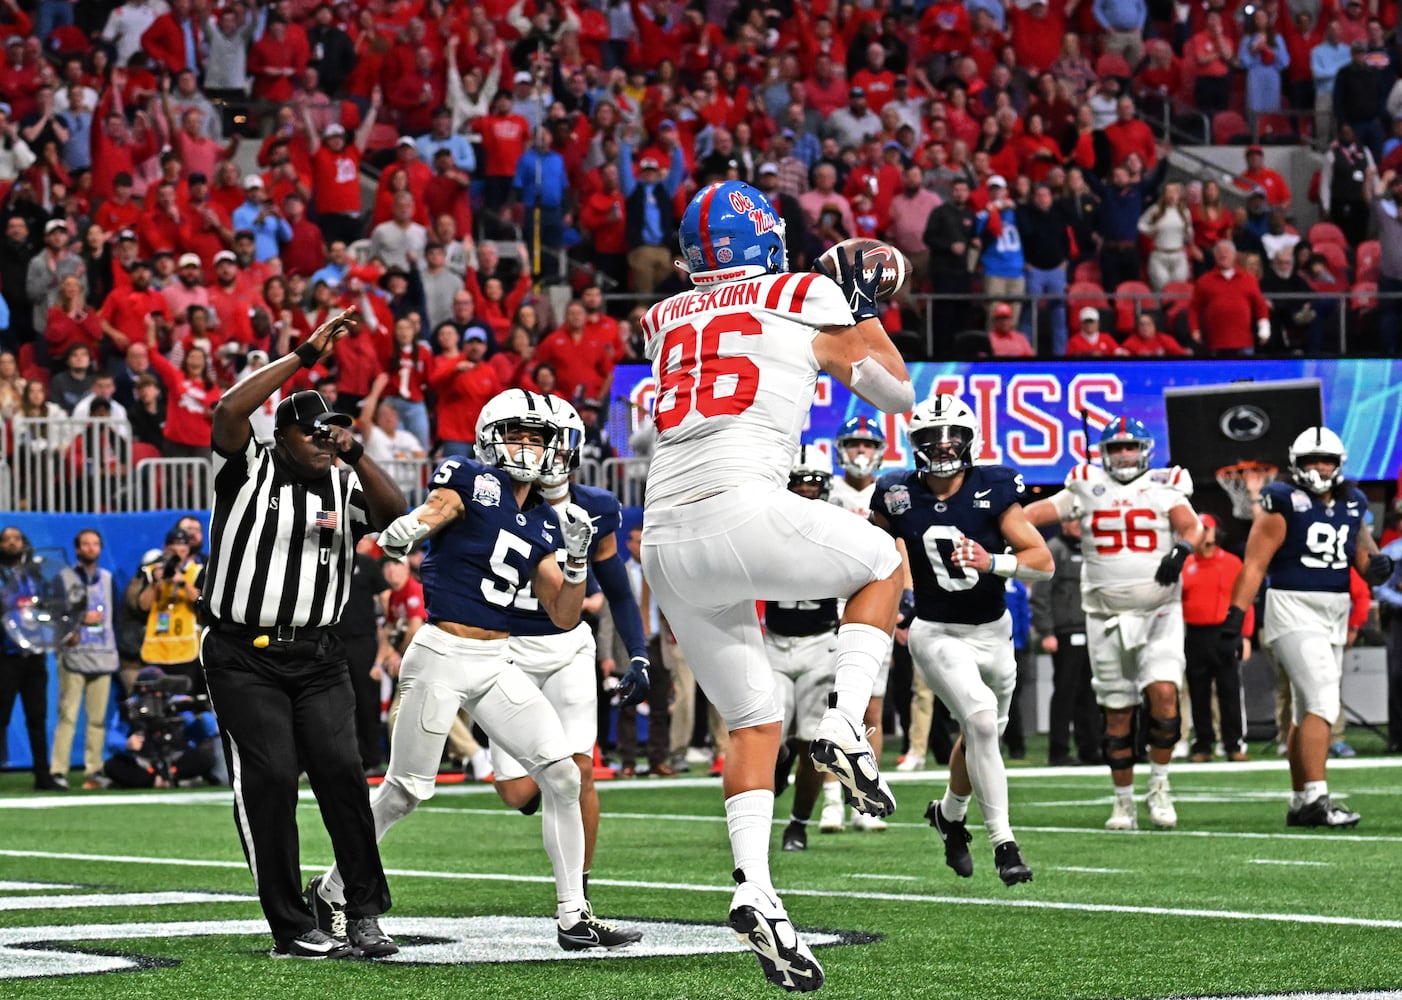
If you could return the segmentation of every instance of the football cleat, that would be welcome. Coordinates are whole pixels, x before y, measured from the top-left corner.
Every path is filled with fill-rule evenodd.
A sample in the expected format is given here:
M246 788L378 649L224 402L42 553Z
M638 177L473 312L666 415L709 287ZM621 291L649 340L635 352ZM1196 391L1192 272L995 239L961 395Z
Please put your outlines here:
M899 760L895 770L902 772L913 772L921 769L923 762L920 758L908 753Z
M1117 795L1115 799L1112 814L1105 824L1106 830L1119 831L1138 830L1137 807L1134 798L1124 799Z
M824 715L811 742L811 753L814 764L818 770L834 774L843 786L845 799L859 812L878 817L890 816L896 809L896 803L889 787L880 774L874 754L866 735L835 708L829 708Z
M844 831L846 810L840 802L829 801L824 806L820 815L819 826L820 833L839 833Z
M733 897L729 914L729 923L738 940L754 952L768 981L790 992L811 992L820 988L824 981L823 971L810 950L800 939L782 903L774 893L744 879L743 872L737 868L733 875L739 885Z
M568 929L557 924L557 940L561 948L567 951L577 951L599 948L614 950L639 942L643 936L641 931L623 929L595 917L587 901L580 920Z
M324 884L324 876L316 876L311 879L304 890L304 899L314 918L316 928L336 938L345 939L347 935L347 919L344 904L334 902L323 892Z
M784 829L781 842L783 851L790 852L807 851L807 825L796 821L791 821Z
M1033 873L1022 857L1016 841L1009 841L996 846L994 850L994 862L1000 879L1008 886L1032 881Z
M854 809L851 816L851 826L854 831L863 832L883 832L888 829L888 824L881 818L862 814Z
M1174 829L1177 824L1177 815L1171 798L1168 778L1150 778L1146 798L1150 819L1154 827L1161 829Z
M374 916L367 916L347 920L347 939L358 957L371 958L386 957L398 953L399 948L395 941L379 927L378 918Z
M1328 795L1324 795L1300 807L1297 813L1295 822L1291 823L1287 814L1287 824L1304 827L1349 828L1357 826L1361 819L1360 814L1332 802Z
M346 940L332 936L319 928L314 928L288 941L275 944L269 953L272 958L292 958L309 960L330 959L347 959L355 957L354 948Z
M940 808L940 802L936 800L929 803L925 815L931 826L935 828L944 845L946 865L961 877L971 877L973 870L973 861L968 846L971 840L971 836L964 821L955 821L944 817Z

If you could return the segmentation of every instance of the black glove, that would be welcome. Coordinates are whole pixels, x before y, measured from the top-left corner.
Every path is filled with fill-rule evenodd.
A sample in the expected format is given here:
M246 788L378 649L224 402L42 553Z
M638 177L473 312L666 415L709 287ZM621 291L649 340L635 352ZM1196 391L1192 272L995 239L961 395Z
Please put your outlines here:
M878 317L881 311L877 301L877 291L885 264L877 264L870 278L864 278L864 251L858 250L850 261L845 253L837 253L839 269L837 281L847 299L854 317L854 323L859 323L866 319Z
M1370 557L1363 575L1366 583L1372 586L1378 586L1387 582L1392 576L1395 569L1394 560L1389 556L1380 552L1374 554Z
M905 589L901 596L898 612L899 618L897 627L902 628L908 627L915 616L915 596L913 590Z
M1242 651L1242 634L1244 626L1245 612L1240 608L1233 606L1228 609L1226 617L1219 628L1219 641L1222 645L1224 653L1234 660L1240 660Z
M633 657L630 662L629 670L621 679L616 690L622 706L636 705L644 701L650 693L649 661L642 657Z
M1192 547L1185 542L1179 542L1173 548L1161 561L1155 573L1155 582L1162 586L1173 586L1178 580L1187 557L1192 551Z

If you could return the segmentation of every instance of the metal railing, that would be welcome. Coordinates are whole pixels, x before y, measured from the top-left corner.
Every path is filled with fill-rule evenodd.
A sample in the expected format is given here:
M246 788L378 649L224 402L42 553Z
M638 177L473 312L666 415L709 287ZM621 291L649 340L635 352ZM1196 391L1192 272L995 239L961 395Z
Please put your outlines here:
M212 502L212 463L206 458L150 458L137 463L133 470L135 493L131 510L190 510L209 509Z

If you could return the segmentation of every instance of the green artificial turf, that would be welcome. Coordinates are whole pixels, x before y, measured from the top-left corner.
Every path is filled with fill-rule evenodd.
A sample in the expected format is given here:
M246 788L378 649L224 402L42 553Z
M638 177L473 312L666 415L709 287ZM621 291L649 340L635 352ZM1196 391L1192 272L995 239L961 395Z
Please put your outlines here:
M828 977L823 997L1025 1000L1398 989L1402 984L1402 895L1396 893L1402 850L1402 761L1367 757L1331 772L1331 788L1365 818L1349 833L1286 830L1287 774L1273 760L1243 767L1174 767L1179 831L1144 830L1118 835L1102 831L1110 805L1108 775L1099 767L1043 772L1010 767L1012 820L1036 880L1013 888L1002 886L973 811L975 877L961 880L945 867L939 842L920 814L944 784L936 775L892 775L900 808L885 834L810 835L807 853L780 853L775 826L773 877L800 929L845 934L844 942L816 949ZM153 922L261 920L252 900L43 909L14 908L23 897L89 893L196 892L252 896L224 790L208 789L177 803L178 792L32 794L23 775L0 776L0 881L73 884L81 888L0 889L0 941L20 928L105 924L120 929L62 949L141 957L148 967L111 974L15 979L15 952L0 951L0 997L105 1000L128 997L383 1000L400 997L609 998L778 997L748 953L567 959L546 940L545 961L427 965L272 961L267 933L182 937L140 930ZM641 780L600 783L604 820L590 891L599 916L624 923L675 922L712 926L713 940L724 941L731 865L717 781ZM483 786L448 788L393 830L382 845L396 905L384 925L407 946L426 942L395 927L416 918L545 917L553 912L553 887L540 840L541 821L509 811ZM330 860L330 846L313 803L306 800L299 814L306 872ZM786 818L791 793L779 799L779 820Z

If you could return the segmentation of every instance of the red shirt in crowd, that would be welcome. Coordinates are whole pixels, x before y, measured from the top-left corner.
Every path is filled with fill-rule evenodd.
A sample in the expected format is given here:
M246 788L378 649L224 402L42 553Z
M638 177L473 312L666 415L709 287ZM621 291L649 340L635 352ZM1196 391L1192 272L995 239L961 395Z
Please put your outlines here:
M435 360L431 350L423 342L416 340L407 346L393 342L385 367L390 379L384 395L416 402L424 401L429 382L429 374Z
M46 322L45 337L50 357L60 359L65 356L69 348L75 345L87 346L94 358L97 352L103 333L99 313L85 308L76 316L71 316L56 304L49 309Z
M1127 122L1115 121L1105 128L1104 133L1111 146L1111 163L1116 165L1124 164L1130 153L1138 153L1146 169L1151 168L1157 163L1158 155L1155 137L1147 124L1137 118Z
M1238 267L1229 273L1215 267L1197 279L1189 306L1189 328L1196 335L1201 334L1205 345L1210 351L1251 349L1255 342L1255 328L1257 321L1268 317L1268 308L1255 277Z
M1129 336L1121 346L1124 352L1136 357L1171 357L1184 356L1190 353L1173 336L1157 330L1153 338L1146 338L1136 333Z
M386 599L385 616L388 624L393 625L416 618L426 622L428 617L425 604L422 583L409 575L401 588L390 590Z
M356 214L363 210L360 186L360 172L361 150L354 144L348 142L340 152L334 152L325 144L320 146L312 159L313 173L313 194L316 211L322 214Z
M589 341L583 332L577 340L562 326L543 339L536 350L535 359L538 364L550 364L558 376L557 393L565 399L600 399L605 382L612 372L614 365L603 345Z
M1119 345L1113 337L1103 331L1097 331L1094 337L1087 337L1083 331L1078 331L1069 336L1065 357L1105 357L1115 355L1119 350Z
M159 352L153 349L150 353L151 368L165 384L167 399L167 419L164 431L166 439L175 444L207 448L211 446L212 417L210 412L222 393L218 388L207 384L203 379L194 380L188 378Z
M147 338L146 320L149 315L157 315L169 322L170 314L162 293L150 288L141 292L129 287L112 291L104 302L100 314L102 318L130 342L135 341L145 342ZM115 345L124 352L127 345L119 342Z
M1232 589L1242 568L1242 560L1219 546L1214 546L1212 554L1205 559L1196 553L1190 554L1184 564L1182 574L1182 611L1185 625L1216 626L1224 621L1231 602ZM1254 607L1247 607L1243 635L1250 636L1254 630Z
M384 370L379 338L389 336L387 329L382 333L367 333L362 326L355 332L336 341L333 352L339 374L338 385L341 392L350 396L362 397L368 394L375 375Z
M509 113L501 116L488 115L478 118L473 124L473 129L481 135L485 154L484 175L494 177L514 177L517 163L529 143L530 125L524 117Z
M494 396L505 388L492 364L484 362L473 363L461 355L439 359L431 377L431 385L438 398L438 421L437 432L439 440L475 442L476 438L476 422L484 405ZM463 371L458 370L459 365L465 366Z

